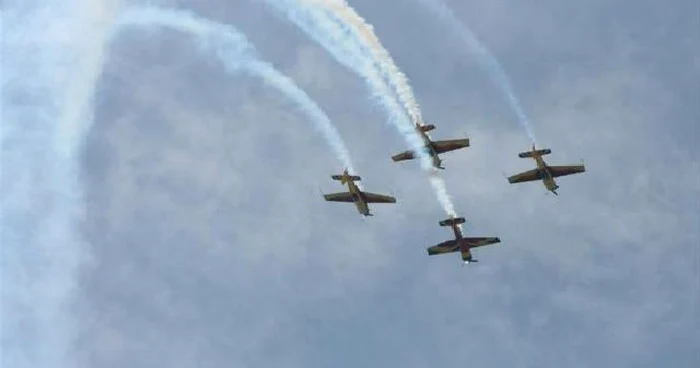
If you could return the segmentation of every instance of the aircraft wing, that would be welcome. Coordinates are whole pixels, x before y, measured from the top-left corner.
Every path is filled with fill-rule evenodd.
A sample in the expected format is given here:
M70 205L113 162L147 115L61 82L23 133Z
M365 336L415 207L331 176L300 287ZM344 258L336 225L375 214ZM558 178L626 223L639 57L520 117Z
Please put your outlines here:
M415 156L414 152L409 150L398 154L393 156L392 155L392 160L396 162L399 161L410 160L415 158Z
M459 243L455 240L449 240L444 242L428 248L427 247L427 251L429 255L433 255L449 253L455 252L460 250Z
M340 193L325 194L324 197L326 201L343 202L354 202L354 198L353 198L351 193L349 192L338 192Z
M372 193L367 192L363 192L363 195L367 203L396 203L396 199L395 198L391 196Z
M493 244L498 243L500 243L500 238L496 237L466 237L468 238L463 238L467 243L469 247L470 248L474 248Z
M538 169L535 169L527 171L508 177L509 183L514 184L512 183L529 182L527 181L541 180L543 177Z
M465 139L446 140L440 141L436 141L432 142L433 149L438 154L455 150L469 146L469 139L465 138Z
M585 168L584 165L568 165L566 166L549 166L549 169L553 177L557 177L580 173L585 172Z

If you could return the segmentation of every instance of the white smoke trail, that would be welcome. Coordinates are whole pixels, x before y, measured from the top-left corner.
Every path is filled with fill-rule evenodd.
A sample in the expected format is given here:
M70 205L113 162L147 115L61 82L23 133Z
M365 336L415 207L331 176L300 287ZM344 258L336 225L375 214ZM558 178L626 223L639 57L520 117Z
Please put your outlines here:
M300 0L301 3L311 6L320 6L328 10L332 16L336 17L340 22L340 26L345 26L348 31L354 34L356 39L361 47L371 54L373 59L383 75L392 86L414 123L422 122L422 114L407 77L397 66L389 53L381 43L379 39L374 32L373 26L365 21L345 0Z
M323 46L337 61L363 78L367 84L375 101L379 103L388 113L390 122L399 130L411 147L418 155L423 169L431 172L430 182L444 210L451 216L457 216L442 179L434 175L434 170L429 156L424 150L423 143L412 122L413 118L405 113L411 109L402 107L397 101L392 90L384 80L376 66L382 62L362 51L361 44L357 39L346 33L346 29L336 22L323 9L312 5L306 6L300 6L300 0L264 0L269 6L283 14L307 34L311 38ZM413 112L418 111L416 117L420 119L420 113L416 103Z
M356 173L349 153L341 136L328 117L318 105L300 88L295 84L293 80L280 72L272 65L259 59L256 50L243 34L233 27L201 18L187 11L181 10L172 10L148 6L128 9L123 15L119 22L120 29L124 26L159 26L172 28L198 37L201 45L207 49L215 52L230 72L245 72L263 79L266 83L275 88L294 101L301 111L307 115L321 132L334 151L335 155L350 173Z
M368 23L344 0L301 0L301 2L311 6L319 5L329 11L331 16L335 17L340 21L340 25L345 27L351 34L355 34L355 39L360 49L366 50L372 57L373 61L380 71L384 78L388 81L411 118L414 124L423 121L420 109L407 77L398 67L388 52L374 32L372 25ZM432 172L430 178L431 185L435 188L437 196L447 214L451 216L457 216L443 180Z
M535 134L525 113L521 106L512 86L510 80L499 62L468 28L464 23L460 22L451 9L440 0L417 0L417 1L449 23L451 27L455 29L465 44L477 54L480 61L488 71L490 76L498 87L504 94L509 104L516 114L518 121L522 126L533 143L536 144Z
M92 124L92 102L95 86L102 69L104 50L119 2L83 0L61 1L28 1L11 2L3 6L1 21L2 28L2 114L0 122L0 169L0 218L2 302L0 364L14 367L77 367L75 360L70 354L77 332L71 308L77 273L81 264L89 259L89 253L77 234L77 223L82 217L82 193L78 177L78 156L84 136ZM310 115L324 133L339 142L333 147L347 168L353 170L347 151L325 115L291 80L281 75L269 64L258 62L247 66L288 95L294 95L303 111ZM222 47L219 52L232 52Z
M71 353L79 330L71 307L75 296L76 280L81 266L90 259L89 251L78 236L78 226L83 216L82 192L79 179L78 155L83 136L92 123L94 89L102 68L105 42L119 1L65 0L17 0L4 2L2 13L2 115L0 135L2 169L0 199L1 258L2 302L2 365L10 367L78 367Z

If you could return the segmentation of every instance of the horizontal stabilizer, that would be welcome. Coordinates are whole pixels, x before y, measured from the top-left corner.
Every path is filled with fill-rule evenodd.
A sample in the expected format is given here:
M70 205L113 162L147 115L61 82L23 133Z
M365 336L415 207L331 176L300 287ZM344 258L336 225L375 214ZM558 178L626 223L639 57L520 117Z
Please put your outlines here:
M347 176L343 175L333 175L330 177L334 180L342 181L345 182L349 180L356 181L360 181L361 179L361 177L360 176L348 175Z
M439 224L441 226L454 226L456 225L465 223L465 218L463 217L460 217L456 218L452 218L440 221Z
M419 128L422 132L428 132L435 129L436 128L435 125L431 124L427 124L429 125L420 125Z
M521 158L528 158L536 156L541 156L546 155L551 153L551 149L539 149L541 150L537 150L524 152L522 152L517 155Z

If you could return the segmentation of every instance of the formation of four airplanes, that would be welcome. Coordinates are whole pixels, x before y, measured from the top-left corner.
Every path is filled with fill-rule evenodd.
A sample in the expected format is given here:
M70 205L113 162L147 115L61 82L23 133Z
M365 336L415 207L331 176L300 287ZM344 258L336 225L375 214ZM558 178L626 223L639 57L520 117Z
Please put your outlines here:
M553 179L557 177L585 172L584 164L578 165L550 166L545 163L541 156L551 153L550 149L536 149L534 143L531 151L522 152L517 155L521 158L533 158L536 162L537 168L508 177L508 181L512 184L516 183L541 180L548 191L558 195L556 191L559 187ZM453 217L439 222L439 226L450 226L454 233L455 238L427 248L428 255L433 255L460 252L462 259L465 263L476 262L471 253L470 249L501 242L499 237L464 237L460 225L466 221L464 217ZM332 179L348 185L349 191L323 195L326 201L354 203L360 213L365 216L372 216L368 208L368 203L396 203L396 199L391 196L361 191L354 182L361 180L361 176L351 175L346 168L342 175L331 175ZM426 132L436 129L433 124L425 125L416 122L416 129L422 138L425 152L429 155L435 168L444 169L441 165L439 154L467 147L469 146L469 138L450 140L432 141ZM414 159L418 156L416 152L409 150L391 157L395 162Z

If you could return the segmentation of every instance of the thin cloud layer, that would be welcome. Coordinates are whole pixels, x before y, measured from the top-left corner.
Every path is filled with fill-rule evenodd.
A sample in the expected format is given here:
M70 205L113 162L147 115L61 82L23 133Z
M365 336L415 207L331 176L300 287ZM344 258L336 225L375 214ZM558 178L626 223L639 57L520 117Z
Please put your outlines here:
M601 52L599 32L622 33L606 22L609 6L567 2L556 5L558 12L581 10L579 23L547 12L549 4L528 4L531 28L518 32L512 25L524 22L515 13L473 2L451 4L504 64L537 131L540 144L552 149L551 164L585 162L588 173L561 179L560 197L547 196L539 183L510 186L502 175L529 168L533 164L515 156L529 145L503 101L473 63L451 45L443 27L410 6L397 9L386 3L359 1L352 6L374 26L377 34L412 81L427 120L436 124L435 139L468 133L473 146L446 155L445 182L451 186L457 212L466 214L468 235L500 236L504 243L476 250L480 264L460 268L458 256L427 256L424 248L451 237L437 222L445 215L424 193L428 188L417 163L391 163L390 154L404 145L400 137L384 125L384 114L368 105L362 84L293 27L263 13L265 27L238 20L265 57L288 72L326 110L349 145L367 191L395 190L397 205L376 206L376 217L362 220L351 206L325 203L319 193L341 188L329 178L338 168L319 135L308 132L308 123L276 92L246 77L226 77L220 65L192 52L193 43L179 37L122 37L113 43L101 87L101 102L83 161L90 215L84 229L97 263L83 274L79 309L85 316L79 353L88 367L287 366L291 367L484 366L565 366L692 367L697 361L698 336L692 322L697 312L697 268L699 169L695 150L677 134L700 116L697 109L683 107L689 86L656 68L669 62L661 53L633 57L653 34L634 19L622 19L629 28L649 37L621 37L607 53ZM671 24L654 11L669 6L644 4L641 14L659 24ZM677 50L675 41L688 22L667 34L668 50ZM316 82L307 73L315 65L326 74ZM300 51L276 54L273 50L290 47ZM525 35L539 44L519 45ZM287 30L269 37L270 26ZM231 19L240 16L230 5Z

